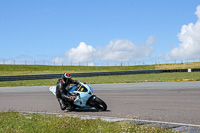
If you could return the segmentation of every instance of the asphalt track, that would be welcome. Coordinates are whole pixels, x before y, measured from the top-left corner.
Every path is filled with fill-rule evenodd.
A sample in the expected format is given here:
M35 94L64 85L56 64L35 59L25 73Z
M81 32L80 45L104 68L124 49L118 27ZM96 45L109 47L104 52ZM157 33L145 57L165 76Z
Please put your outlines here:
M200 125L200 82L198 81L190 82L157 82L147 83L107 84L96 84L92 85L94 89L94 94L95 94L106 102L108 106L108 110L103 112L99 112L94 109L82 110L78 109L74 111L61 111L57 101L54 95L48 90L49 86L22 87L0 87L0 111L7 111L12 110L16 111L39 112L59 113L63 113L81 115L106 116L112 117L135 118L143 120L163 121L168 122L182 123L189 124Z

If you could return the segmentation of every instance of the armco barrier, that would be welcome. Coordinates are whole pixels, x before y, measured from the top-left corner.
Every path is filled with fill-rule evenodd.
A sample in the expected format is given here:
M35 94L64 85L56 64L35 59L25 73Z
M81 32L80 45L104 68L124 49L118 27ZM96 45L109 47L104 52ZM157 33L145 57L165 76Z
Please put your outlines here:
M189 69L178 69L174 70L145 70L129 71L123 71L107 72L96 72L80 73L71 73L72 77L84 77L101 76L118 75L123 75L138 74L142 74L159 73L164 73L181 72L189 72ZM46 79L51 79L60 78L62 74L43 74L39 75L24 75L8 76L0 76L0 81L10 81L25 80L29 80ZM196 72L200 71L200 68L196 68L194 69L190 69L191 72Z
M191 72L199 72L200 70L200 68L196 68L191 70L193 71Z
M144 74L157 73L161 73L164 71L162 70L139 70L137 71L123 71L107 72L96 72L80 73L71 73L72 77L84 77L101 76L118 75L122 75L137 74ZM0 76L0 81L10 81L25 80L29 80L46 79L51 79L60 78L62 74L43 74L39 75L24 75L8 76Z
M0 76L0 81L10 81L25 80L29 80L44 79L51 79L61 77L61 74L43 74L39 75L22 75L8 76Z
M163 73L167 73L180 72L199 72L200 70L200 68L195 68L191 69L175 69L167 70L163 70Z
M178 72L188 72L188 69L175 69L173 70L163 70L163 73L167 73Z

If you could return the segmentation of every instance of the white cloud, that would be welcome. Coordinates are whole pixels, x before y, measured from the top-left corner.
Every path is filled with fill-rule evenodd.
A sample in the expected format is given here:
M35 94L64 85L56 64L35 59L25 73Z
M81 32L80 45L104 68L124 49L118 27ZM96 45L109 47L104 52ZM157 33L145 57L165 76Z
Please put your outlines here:
M197 9L195 13L200 20L200 5L196 7L198 8Z
M104 60L119 61L127 61L132 60L138 58L142 58L150 56L150 55L153 51L153 49L151 45L154 41L154 37L149 37L149 38L146 43L139 46L135 44L128 40L114 40L110 41L110 43L104 48L100 51L99 56L99 57L103 57L100 59Z
M96 65L92 62L90 62L89 61L88 66L94 66Z
M80 42L79 46L77 48L73 48L66 52L66 56L68 57L68 60L74 62L72 63L85 62L89 62L94 60L94 55L96 51L97 50L90 45L86 45L86 43L82 42Z
M196 58L200 58L200 6L199 4L195 13L197 15L198 19L196 23L194 23L196 24L190 23L187 25L183 25L181 31L178 35L179 40L181 43L180 42L179 47L177 47L173 48L169 53L168 52L166 57L169 61L169 59L187 59Z
M150 56L150 55L153 51L153 49L151 45L155 40L153 36L150 36L146 43L139 46L135 44L128 40L111 40L109 44L102 48L96 49L90 45L85 44L87 43L81 42L77 48L73 48L66 52L66 56L68 57L68 61L70 61L74 63L83 62L91 62L95 60L114 61L127 61Z
M130 53L133 57L135 53L131 51L135 51L137 49L137 45L133 44L131 41L127 40L112 40L106 47L99 51L99 57L102 57L99 59L106 60L122 61L126 61L131 59Z
M51 62L55 63L56 64L62 64L64 60L60 57L56 57L52 59Z

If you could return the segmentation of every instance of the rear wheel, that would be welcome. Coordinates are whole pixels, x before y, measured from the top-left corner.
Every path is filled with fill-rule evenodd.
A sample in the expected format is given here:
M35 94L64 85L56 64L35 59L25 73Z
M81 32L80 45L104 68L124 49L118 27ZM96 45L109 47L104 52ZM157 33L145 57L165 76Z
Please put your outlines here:
M105 111L107 108L107 107L106 103L102 100L100 98L96 97L93 102L94 107L99 110L101 111Z

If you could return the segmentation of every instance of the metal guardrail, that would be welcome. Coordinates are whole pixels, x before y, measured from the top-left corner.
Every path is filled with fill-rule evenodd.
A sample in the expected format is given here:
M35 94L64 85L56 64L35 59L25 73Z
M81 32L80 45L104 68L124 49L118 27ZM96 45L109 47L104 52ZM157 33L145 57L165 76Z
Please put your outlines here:
M184 69L168 70L145 70L129 71L122 71L106 72L96 72L80 73L71 73L72 77L86 77L99 76L103 76L118 75L122 75L139 74L143 74L160 73L164 73L181 72L196 72L200 71L200 68L195 68L197 69ZM9 81L26 80L30 80L47 79L51 79L60 78L62 74L41 74L39 75L24 75L8 76L0 76L0 82L3 81Z
M175 69L173 70L163 70L163 73L167 73L178 72L188 72L188 69Z
M200 70L200 68L196 68L192 69L177 69L167 70L163 70L163 73L167 73L178 72L199 72Z
M101 76L118 75L122 75L139 74L144 74L157 73L161 73L164 71L162 70L139 70L137 71L123 71L107 72L96 72L80 73L71 73L72 77L84 77ZM51 79L60 78L62 74L43 74L39 75L24 75L8 76L0 76L0 81L10 81L25 80L29 80L46 79Z

